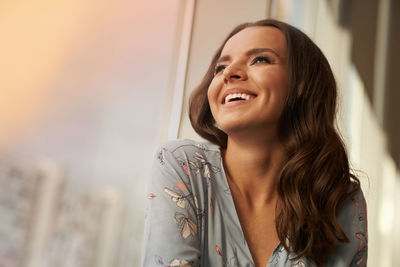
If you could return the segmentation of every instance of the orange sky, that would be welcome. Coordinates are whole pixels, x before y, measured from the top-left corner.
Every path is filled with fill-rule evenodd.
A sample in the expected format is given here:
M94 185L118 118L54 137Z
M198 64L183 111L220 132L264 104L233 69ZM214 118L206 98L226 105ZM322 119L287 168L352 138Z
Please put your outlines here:
M129 26L132 30L143 31L147 30L143 24L150 23L155 19L161 19L162 7L160 11L160 17L156 15L150 18L146 18L146 9L152 7L141 0L136 3L120 1L90 0L83 1L79 0L53 0L31 1L6 0L0 2L0 35L2 39L0 53L0 123L3 129L0 134L0 146L9 142L31 124L35 123L36 119L44 112L49 112L46 108L46 97L53 88L51 87L53 80L57 78L70 57L86 43L90 42L90 38L105 27L109 27L114 21L132 16L139 22ZM150 38L158 38L150 34L148 40L140 42L145 46L155 41ZM70 88L70 93L74 93L74 88ZM77 89L75 93L80 93Z

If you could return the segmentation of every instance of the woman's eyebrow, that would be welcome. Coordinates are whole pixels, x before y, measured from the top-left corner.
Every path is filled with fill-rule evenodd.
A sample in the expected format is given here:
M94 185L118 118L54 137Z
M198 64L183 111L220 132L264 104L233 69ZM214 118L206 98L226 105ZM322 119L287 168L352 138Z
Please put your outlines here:
M225 56L219 58L216 62L217 65L219 62L227 61L231 58L230 57L229 55L225 55Z
M270 52L276 55L279 59L284 60L284 58L279 55L276 51L270 48L255 48L251 49L246 52L246 56L250 56L266 52ZM220 57L216 62L217 65L220 62L226 61L230 59L230 56L228 55L227 55Z
M274 54L280 59L282 60L283 58L274 50L270 48L255 48L248 50L246 53L247 56L251 56L257 54L263 53L266 52L270 52Z

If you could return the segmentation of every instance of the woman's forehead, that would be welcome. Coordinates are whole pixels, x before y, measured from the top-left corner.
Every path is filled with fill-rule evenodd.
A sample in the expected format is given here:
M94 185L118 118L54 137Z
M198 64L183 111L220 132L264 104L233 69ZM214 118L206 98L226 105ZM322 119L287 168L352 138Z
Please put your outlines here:
M221 55L222 56L239 53L244 53L250 49L259 48L267 48L272 49L276 52L283 57L286 57L286 40L284 35L278 28L270 26L252 26L244 29L240 31L234 35L227 41L222 50Z

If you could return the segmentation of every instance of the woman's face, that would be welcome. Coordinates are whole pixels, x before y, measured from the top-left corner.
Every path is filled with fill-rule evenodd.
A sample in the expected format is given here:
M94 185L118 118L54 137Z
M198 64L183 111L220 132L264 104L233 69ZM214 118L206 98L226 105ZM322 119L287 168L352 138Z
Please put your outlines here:
M208 89L208 98L212 114L219 128L229 135L239 131L276 131L279 119L283 110L288 88L288 74L286 50L286 41L282 32L278 28L267 26L252 26L244 29L230 38L224 46L215 68L215 75Z

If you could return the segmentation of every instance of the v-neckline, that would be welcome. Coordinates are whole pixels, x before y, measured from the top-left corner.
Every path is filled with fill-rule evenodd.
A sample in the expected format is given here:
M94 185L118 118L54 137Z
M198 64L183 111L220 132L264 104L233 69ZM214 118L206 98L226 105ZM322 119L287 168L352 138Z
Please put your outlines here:
M239 231L239 232L243 238L244 244L246 248L246 253L249 259L251 259L253 266L255 266L254 260L252 256L246 239L244 233L243 229L241 225L237 210L236 211L236 206L234 202L231 189L228 182L223 161L221 148L219 148L220 152L220 164L221 172L223 179L224 185L227 189L224 191L228 190L230 194L225 194L229 201L230 207L232 207L233 219L234 217L234 222ZM265 267L268 267L269 261L270 263L272 259L274 254L279 248L281 246L281 242L278 242L277 246L274 248L269 258ZM227 209L225 210L229 210L231 209Z

